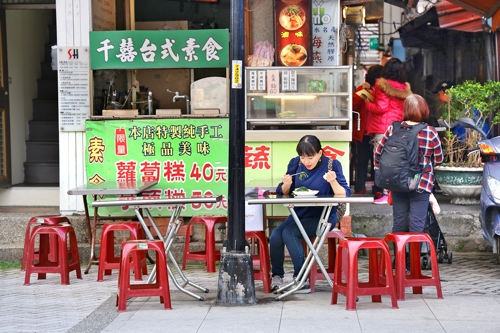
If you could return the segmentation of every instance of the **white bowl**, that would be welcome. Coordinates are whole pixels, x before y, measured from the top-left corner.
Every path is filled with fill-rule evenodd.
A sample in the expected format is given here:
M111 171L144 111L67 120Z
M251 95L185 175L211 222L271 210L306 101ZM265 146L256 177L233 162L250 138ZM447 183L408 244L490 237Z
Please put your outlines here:
M317 190L310 190L306 191L293 191L293 194L296 196L315 196L315 195L320 192Z

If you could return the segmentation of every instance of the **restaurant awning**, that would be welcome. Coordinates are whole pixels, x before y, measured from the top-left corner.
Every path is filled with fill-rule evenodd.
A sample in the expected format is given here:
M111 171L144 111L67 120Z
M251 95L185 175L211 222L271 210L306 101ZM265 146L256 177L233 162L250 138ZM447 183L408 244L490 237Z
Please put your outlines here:
M482 15L470 11L449 1L443 1L437 3L421 15L409 21L398 29L400 33L401 39L404 47L431 48L436 48L443 47L446 43L447 39L456 34L454 31L458 31L470 33L483 32L489 32L490 28L484 19Z
M477 32L484 31L487 27L484 23L481 15L474 13L463 8L448 1L444 1L434 5L438 14L439 26L442 29L447 29L471 32Z
M448 1L465 9L471 12L486 18L492 18L492 31L494 31L499 27L500 21L500 0L448 0Z

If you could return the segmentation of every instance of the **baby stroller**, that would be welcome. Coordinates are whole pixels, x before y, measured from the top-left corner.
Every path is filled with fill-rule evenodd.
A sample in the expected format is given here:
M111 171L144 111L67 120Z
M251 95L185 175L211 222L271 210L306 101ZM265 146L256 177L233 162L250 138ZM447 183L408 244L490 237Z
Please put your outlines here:
M424 232L428 234L431 238L435 247L438 263L443 263L446 259L449 265L452 263L452 252L447 252L447 244L445 239L442 233L432 208L432 205L429 203L426 222L424 229ZM426 246L422 246L421 253L421 269L430 269L430 259L429 261L430 249Z

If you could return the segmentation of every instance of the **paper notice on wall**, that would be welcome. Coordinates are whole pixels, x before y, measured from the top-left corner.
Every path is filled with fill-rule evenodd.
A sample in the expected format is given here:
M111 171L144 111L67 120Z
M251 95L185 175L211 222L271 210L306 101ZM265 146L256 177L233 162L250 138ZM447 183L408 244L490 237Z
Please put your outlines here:
M85 131L85 121L90 117L90 76L89 47L58 47L58 84L59 92L58 96L59 104L59 131Z
M281 73L281 89L282 91L286 91L289 90L289 72L291 72L287 70L283 70Z
M266 72L264 71L258 71L258 87L257 89L261 91L266 90Z
M257 90L257 72L253 70L251 71L249 71L249 91L253 91Z
M267 73L267 91L268 95L275 95L279 94L280 90L279 79L279 70L268 70Z
M241 60L232 60L232 76L231 81L232 83L231 88L234 89L242 89L242 72L243 64Z
M297 71L295 70L291 70L290 73L290 77L289 79L290 83L289 87L291 91L297 91Z

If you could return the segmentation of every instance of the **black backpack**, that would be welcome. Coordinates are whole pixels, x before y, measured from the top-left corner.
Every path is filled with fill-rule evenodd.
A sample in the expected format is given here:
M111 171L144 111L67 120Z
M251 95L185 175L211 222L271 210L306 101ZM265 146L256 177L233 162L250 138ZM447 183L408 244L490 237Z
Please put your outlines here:
M387 140L382 150L379 160L379 169L375 176L375 184L381 188L397 192L409 192L417 189L421 176L422 171L419 164L419 146L418 133L428 125L425 123L420 123L416 125L403 125L397 121L392 124L394 132Z

